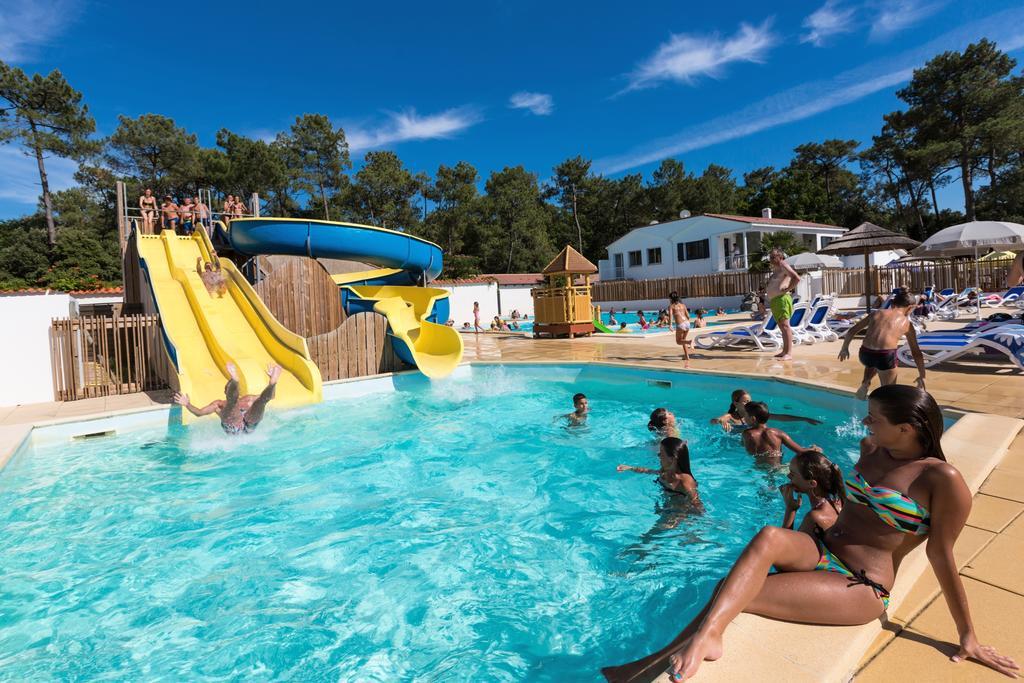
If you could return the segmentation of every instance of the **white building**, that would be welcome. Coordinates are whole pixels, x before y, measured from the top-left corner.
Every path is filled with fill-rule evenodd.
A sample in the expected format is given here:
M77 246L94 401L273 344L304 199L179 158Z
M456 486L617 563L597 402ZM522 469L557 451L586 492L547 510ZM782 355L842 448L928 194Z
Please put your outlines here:
M761 235L783 230L796 234L810 251L816 251L846 232L846 228L804 221L772 218L770 209L765 209L761 218L718 214L706 214L635 228L607 247L608 259L599 260L600 280L643 280L709 274L718 272L747 269L750 255L760 250Z

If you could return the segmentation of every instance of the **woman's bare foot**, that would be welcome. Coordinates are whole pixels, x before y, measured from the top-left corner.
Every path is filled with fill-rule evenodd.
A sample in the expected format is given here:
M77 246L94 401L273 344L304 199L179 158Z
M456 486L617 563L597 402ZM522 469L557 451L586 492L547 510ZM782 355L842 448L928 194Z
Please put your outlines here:
M281 365L273 364L269 366L267 372L269 379L269 384L272 385L276 384L282 372Z
M670 665L669 669L670 677L673 681L681 681L691 679L704 661L713 661L721 658L723 651L721 634L709 631L699 631L687 640L679 651L670 657Z
M780 354L773 357L776 359L782 361L789 361L793 360L792 356L789 354Z

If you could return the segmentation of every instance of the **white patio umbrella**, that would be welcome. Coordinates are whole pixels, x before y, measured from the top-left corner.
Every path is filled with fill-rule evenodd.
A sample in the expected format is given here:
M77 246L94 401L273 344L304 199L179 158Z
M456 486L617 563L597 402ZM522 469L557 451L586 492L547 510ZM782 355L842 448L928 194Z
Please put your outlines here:
M812 252L805 252L786 258L785 262L795 270L800 271L810 271L834 268L842 268L843 264L841 259L835 256L819 254Z
M978 251L993 248L997 250L1024 250L1024 225L1002 221L973 221L945 228L934 234L912 252L917 256L958 256L973 255L976 286L979 292L978 320L981 318L980 278L978 264Z

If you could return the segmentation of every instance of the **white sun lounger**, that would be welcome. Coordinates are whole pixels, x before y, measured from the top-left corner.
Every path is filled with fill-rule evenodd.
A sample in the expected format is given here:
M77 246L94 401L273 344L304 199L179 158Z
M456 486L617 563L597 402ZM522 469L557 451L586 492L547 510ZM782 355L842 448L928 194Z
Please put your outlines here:
M993 328L985 328L978 332L946 336L942 333L933 333L919 337L918 342L925 359L925 366L930 367L940 363L960 358L966 355L988 350L1005 354L1019 369L1024 370L1024 324L999 325ZM904 345L896 352L901 363L910 366L915 365L908 345Z

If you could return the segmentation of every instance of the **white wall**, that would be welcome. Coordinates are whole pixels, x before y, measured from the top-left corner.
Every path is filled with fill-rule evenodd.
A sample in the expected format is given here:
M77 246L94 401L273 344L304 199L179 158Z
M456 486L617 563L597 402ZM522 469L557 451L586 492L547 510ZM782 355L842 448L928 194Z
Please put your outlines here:
M473 323L473 303L479 301L481 324L487 327L495 315L499 315L498 304L499 287L495 282L475 284L443 284L435 283L434 285L450 292L450 317L455 320L455 327L461 327L466 322ZM533 318L534 308L529 286L505 286L500 288L501 316L507 318L514 309Z
M629 313L638 310L655 311L667 308L670 304L667 298L651 300L622 301L606 302L593 302L601 308L602 313L606 313L613 307L619 312L624 306ZM732 308L739 308L743 298L742 296L725 296L721 297L684 297L684 302L689 309L694 310L701 308L708 309L721 308L725 309Z
M69 316L71 297L68 293L39 293L35 294L0 294L0 316L7 331L0 336L0 361L4 369L4 375L0 384L0 406L9 406L30 403L54 401L51 367L49 332L51 318Z

